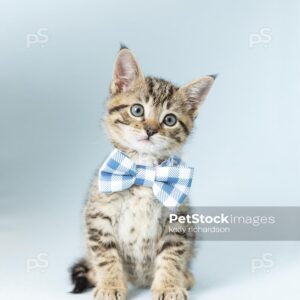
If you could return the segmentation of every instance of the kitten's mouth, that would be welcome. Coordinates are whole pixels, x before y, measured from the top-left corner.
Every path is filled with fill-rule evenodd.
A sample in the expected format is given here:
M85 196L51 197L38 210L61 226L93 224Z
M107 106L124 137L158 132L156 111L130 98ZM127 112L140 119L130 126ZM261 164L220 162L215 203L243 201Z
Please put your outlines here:
M146 136L148 137L139 138L137 139L139 143L140 142L147 143L151 143L150 137Z

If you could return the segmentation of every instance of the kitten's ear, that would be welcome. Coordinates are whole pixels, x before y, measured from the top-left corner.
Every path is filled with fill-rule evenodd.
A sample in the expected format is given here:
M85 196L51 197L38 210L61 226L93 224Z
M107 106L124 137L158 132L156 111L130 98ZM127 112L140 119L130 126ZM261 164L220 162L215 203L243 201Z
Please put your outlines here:
M140 68L137 61L132 53L128 48L122 47L117 57L115 62L112 81L110 89L111 95L115 95L119 93L128 91L133 89L135 85L138 81L143 80L144 77Z
M218 75L210 75L208 76L204 76L197 80L195 80L179 89L184 95L186 103L191 114L193 118L195 118L199 107L204 101L213 83L217 76Z

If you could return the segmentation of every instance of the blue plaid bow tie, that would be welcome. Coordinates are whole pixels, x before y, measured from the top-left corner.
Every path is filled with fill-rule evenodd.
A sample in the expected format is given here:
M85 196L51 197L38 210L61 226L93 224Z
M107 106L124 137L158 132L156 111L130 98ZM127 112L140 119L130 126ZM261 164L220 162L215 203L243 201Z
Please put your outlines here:
M151 187L156 198L165 206L175 208L182 204L187 196L191 186L193 173L193 168L188 167L177 157L173 156L166 160L158 166L154 167L148 167L136 164L122 152L116 149L113 150L113 151L103 164L99 171L99 182L100 192L107 193L117 192L128 189L133 185L141 185Z

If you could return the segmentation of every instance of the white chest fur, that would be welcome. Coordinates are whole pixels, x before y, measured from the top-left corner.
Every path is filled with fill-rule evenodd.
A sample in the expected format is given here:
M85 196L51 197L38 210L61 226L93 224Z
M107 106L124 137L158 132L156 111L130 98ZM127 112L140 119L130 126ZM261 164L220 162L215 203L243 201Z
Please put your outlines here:
M125 192L124 197L120 206L120 211L116 229L119 243L121 247L122 255L126 265L130 268L131 262L134 267L132 279L139 285L146 285L148 280L152 273L152 269L154 265L154 260L156 256L156 245L158 240L161 235L163 229L162 224L163 214L164 208L154 196L151 187L138 186L134 186ZM153 161L147 164L147 162L143 161L143 165L154 165ZM136 163L142 163L140 161Z

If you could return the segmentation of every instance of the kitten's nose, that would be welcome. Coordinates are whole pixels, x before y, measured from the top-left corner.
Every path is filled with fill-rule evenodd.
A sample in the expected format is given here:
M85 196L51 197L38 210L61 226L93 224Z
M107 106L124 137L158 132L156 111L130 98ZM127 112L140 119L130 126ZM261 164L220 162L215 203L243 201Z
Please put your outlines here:
M159 131L157 130L159 129L152 127L149 126L145 128L146 132L148 136L149 137L150 137Z

